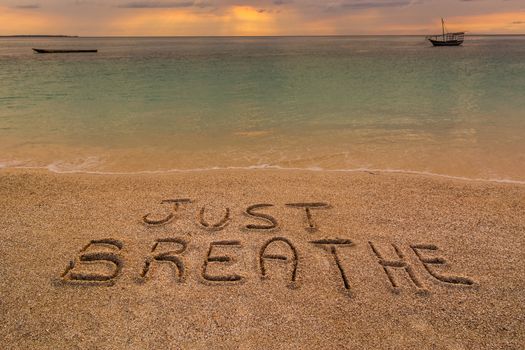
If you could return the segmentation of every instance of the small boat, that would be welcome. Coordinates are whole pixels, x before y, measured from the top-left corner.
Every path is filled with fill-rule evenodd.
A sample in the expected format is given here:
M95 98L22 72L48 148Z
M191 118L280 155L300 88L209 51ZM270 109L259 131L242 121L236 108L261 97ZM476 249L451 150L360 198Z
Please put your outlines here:
M93 49L76 50L70 49L41 49L33 48L32 50L36 53L42 54L47 53L97 53L98 51L99 50Z
M463 45L464 39L465 32L446 33L445 28L445 23L442 17L442 34L438 35L428 36L427 39L435 46L458 46Z

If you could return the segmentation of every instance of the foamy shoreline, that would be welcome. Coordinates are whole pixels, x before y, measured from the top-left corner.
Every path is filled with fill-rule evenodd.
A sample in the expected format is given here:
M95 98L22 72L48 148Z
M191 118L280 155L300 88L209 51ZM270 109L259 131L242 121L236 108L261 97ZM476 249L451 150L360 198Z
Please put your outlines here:
M86 170L77 169L73 170L67 170L61 169L52 164L47 166L12 166L0 164L0 172L2 169L9 170L19 170L24 171L43 170L58 174L80 174L103 175L159 175L177 173L209 172L218 171L239 171L262 170L267 170L303 172L352 173L373 173L396 174L423 176L434 177L454 180L465 181L495 183L505 183L519 185L525 184L525 180L518 180L502 178L475 178L443 174L421 171L398 169L365 168L345 169L327 169L314 167L306 168L283 167L279 166L266 164L243 167L217 167L203 168L181 169L155 170L129 171L108 171Z

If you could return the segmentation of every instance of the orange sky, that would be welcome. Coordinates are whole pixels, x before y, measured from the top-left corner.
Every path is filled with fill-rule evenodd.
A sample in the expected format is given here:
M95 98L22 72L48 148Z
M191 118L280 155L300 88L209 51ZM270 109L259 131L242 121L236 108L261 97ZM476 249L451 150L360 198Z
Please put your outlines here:
M525 33L525 0L330 0L324 1L302 0L247 0L243 1L229 0L178 0L139 1L111 0L31 0L26 1L0 0L0 35L25 34L114 35L305 35L360 34L429 34L440 30L439 17L445 17L451 31L461 30L473 33Z

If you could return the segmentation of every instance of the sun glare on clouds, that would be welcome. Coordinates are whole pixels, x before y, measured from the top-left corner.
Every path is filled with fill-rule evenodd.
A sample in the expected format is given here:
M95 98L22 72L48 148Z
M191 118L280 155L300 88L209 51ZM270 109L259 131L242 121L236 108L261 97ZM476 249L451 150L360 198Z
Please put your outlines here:
M114 18L110 25L110 32L114 35L236 35L271 35L278 34L278 30L275 24L275 14L262 11L256 8L245 6L234 6L222 12L195 12L190 9L148 9L137 11L130 11L124 15Z

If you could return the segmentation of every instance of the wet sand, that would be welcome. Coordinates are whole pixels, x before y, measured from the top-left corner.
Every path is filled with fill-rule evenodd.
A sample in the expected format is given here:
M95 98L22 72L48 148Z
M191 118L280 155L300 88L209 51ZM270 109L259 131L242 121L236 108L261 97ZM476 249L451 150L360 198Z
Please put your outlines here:
M428 176L380 173L342 173L268 170L210 171L156 175L106 175L56 174L44 171L0 170L0 341L2 349L183 349L208 348L233 349L312 349L335 348L406 349L522 349L525 341L525 185L452 180Z

